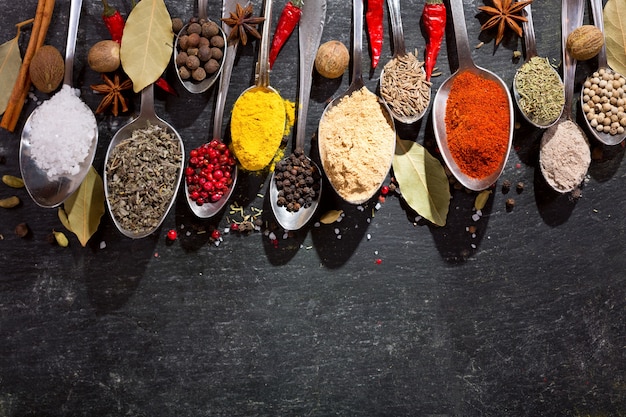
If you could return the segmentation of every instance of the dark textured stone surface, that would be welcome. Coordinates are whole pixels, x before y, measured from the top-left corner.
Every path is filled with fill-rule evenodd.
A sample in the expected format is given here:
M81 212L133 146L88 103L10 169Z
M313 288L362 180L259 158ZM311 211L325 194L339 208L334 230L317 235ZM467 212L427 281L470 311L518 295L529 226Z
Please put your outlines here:
M226 236L218 248L196 231L226 226L229 213L209 221L196 220L180 198L159 233L137 242L118 234L107 213L95 238L83 249L73 235L68 249L46 243L46 234L62 228L55 211L38 208L23 190L16 192L24 202L18 209L0 211L0 401L0 416L305 416L464 416L477 415L614 416L626 414L626 282L624 277L626 236L623 147L604 148L604 159L593 161L582 198L576 201L548 193L536 166L539 133L522 124L515 136L515 147L502 178L526 184L524 192L503 195L498 185L479 222L471 220L474 195L455 190L446 227L438 228L414 222L415 215L394 195L372 216L375 200L362 211L341 204L327 192L321 209L343 208L347 215L340 224L307 228L286 240L278 230L278 249L261 233ZM157 112L179 130L189 150L205 141L211 131L215 91L192 97L177 86L179 98L157 92ZM512 60L512 50L521 49L520 39L508 37L494 50L492 34L480 34L479 1L464 5L471 46L484 41L484 46L471 52L477 64L497 72L508 84L521 63ZM76 54L75 84L94 110L100 100L87 87L99 77L85 66L88 46L108 35L100 19L100 2L84 3ZM534 5L539 53L560 62L560 2L551 0ZM292 37L279 57L270 81L292 102L297 94L297 35ZM348 87L348 73L337 83L314 78L308 131L312 136L327 100ZM323 40L338 39L350 46L350 2L330 1ZM255 48L246 46L237 60L226 107L227 113L253 77ZM13 24L33 16L36 1L0 3L2 41L14 37ZM266 192L266 178L243 177L234 199L246 207L266 208L265 220L272 222L268 204L255 195ZM423 51L424 41L419 25L422 2L411 0L402 3L407 48ZM6 157L0 173L18 174L19 133L0 132L0 154ZM64 50L69 0L58 0L47 42ZM101 172L108 141L126 118L100 117L100 145L94 166ZM433 147L431 114L420 123L399 129L402 135ZM434 80L436 88L451 72L447 54L454 56L451 24L437 65L444 74ZM190 16L194 2L166 1L172 16ZM26 221L33 232L24 240L13 235L13 228ZM166 244L166 230L184 227L177 242ZM587 75L592 62L578 67L577 83ZM109 1L127 15L130 1ZM209 17L218 18L220 5L210 0ZM365 82L374 91L380 68ZM515 197L515 208L507 213L504 200ZM382 64L392 56L386 37ZM35 105L29 99L19 127ZM473 224L478 228L474 238L465 229ZM275 2L275 20L283 2ZM165 76L175 81L171 67ZM0 197L13 192L3 187ZM367 70L370 55L362 57Z

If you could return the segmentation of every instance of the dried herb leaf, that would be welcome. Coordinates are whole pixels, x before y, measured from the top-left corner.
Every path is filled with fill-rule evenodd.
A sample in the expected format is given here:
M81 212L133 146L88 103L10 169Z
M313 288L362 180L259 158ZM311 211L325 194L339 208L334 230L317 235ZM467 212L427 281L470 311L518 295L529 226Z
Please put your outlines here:
M58 217L64 227L69 231L71 231L71 226L69 222L68 216L65 210L61 207L59 207L58 210Z
M605 5L603 14L604 18L604 23L605 41L608 64L612 69L621 74L626 74L626 22L623 11L626 10L626 0L609 0Z
M168 65L173 49L174 34L172 30L171 18L163 0L141 0L133 9L129 15L124 29L120 52L122 67L133 83L134 92L139 92L159 78Z
M18 41L19 37L19 31L17 36L11 40L6 42L0 46L0 114L3 114L6 108L20 69L22 63L22 59L20 54Z
M64 209L67 215L69 226L68 230L72 231L78 238L83 248L92 236L97 230L99 226L101 218L105 211L105 201L103 181L101 177L92 166L78 190L67 199L64 204Z
M409 206L424 218L439 226L445 226L450 202L450 191L448 179L440 162L435 158L422 146L412 141L404 140L397 138L396 150L393 160L393 172L402 192L402 196Z
M320 219L321 224L331 224L338 220L341 216L343 214L343 210L330 210L324 214Z

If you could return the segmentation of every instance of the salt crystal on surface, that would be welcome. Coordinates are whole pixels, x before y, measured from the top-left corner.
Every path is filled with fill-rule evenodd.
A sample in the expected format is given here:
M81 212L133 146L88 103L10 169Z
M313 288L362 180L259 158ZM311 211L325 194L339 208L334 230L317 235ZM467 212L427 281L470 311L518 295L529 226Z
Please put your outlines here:
M80 164L85 161L89 154L97 126L94 114L75 94L70 86L64 85L62 89L38 107L31 120L30 147L32 156L37 166L51 178L62 175L76 175L80 170Z

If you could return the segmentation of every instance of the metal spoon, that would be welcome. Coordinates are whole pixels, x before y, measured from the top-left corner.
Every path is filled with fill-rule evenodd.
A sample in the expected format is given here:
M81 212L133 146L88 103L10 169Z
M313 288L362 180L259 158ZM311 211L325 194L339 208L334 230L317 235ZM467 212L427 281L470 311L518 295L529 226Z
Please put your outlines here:
M526 15L527 21L523 23L523 28L526 57L525 63L529 62L534 57L538 56L537 52L536 41L532 17L531 4L528 4L524 9ZM513 95L521 114L529 123L538 128L547 128L557 122L564 109L562 109L560 114L554 120L542 123L531 117L531 115L525 113L520 104L522 98L521 97L517 87L520 70L519 68L515 75L513 83ZM551 70L557 75L563 89L563 83L557 70L550 66Z
M94 158L98 141L98 129L95 117L88 106L80 102L91 114L90 123L94 126L90 129L91 143L89 152L80 164L79 172L73 175L56 176L51 178L41 169L37 165L31 153L31 141L33 117L37 117L38 108L34 110L26 121L21 136L20 151L20 166L21 174L28 192L35 203L44 208L50 208L58 206L78 188L84 179L90 168ZM71 0L68 34L66 46L64 84L72 87L74 57L77 34L82 4L82 0Z
M199 82L195 82L191 80L184 80L181 78L178 69L176 72L179 81L188 92L196 94L202 93L208 90L216 82L219 77L227 57L228 50L225 47L220 68L210 76L208 76L203 80ZM187 23L179 32L175 40L173 59L175 68L177 68L176 62L179 49L179 38L185 33L189 25ZM208 0L198 0L198 14L200 19L207 19L207 6ZM220 27L220 34L224 40L224 45L226 45L226 36L223 29Z
M320 121L320 125L324 124L324 119L329 110L338 104L342 98L349 96L356 91L366 88L362 76L362 53L363 19L363 0L353 0L353 35L352 58L352 82L346 91L341 95L332 100L326 107L323 113ZM381 177L378 187L372 189L370 194L364 198L356 199L346 199L344 196L344 200L351 204L361 204L372 198L384 181L386 177ZM395 146L395 139L392 143L388 160L381 159L380 164L386 168L385 173L391 168ZM395 126L393 122L393 117L385 102L379 101L381 111L390 122L395 132ZM325 151L323 144L323 138L319 137L318 146L320 157L323 162L326 158ZM337 189L323 163L322 166L323 169L330 181L331 186L337 191Z
M405 47L405 42L402 25L400 9L400 0L388 0L387 3L388 4L393 42L394 55L392 60L407 55ZM413 123L421 119L427 111L429 102L422 110L422 111L413 115L403 115L397 112L392 105L390 107L388 102L387 104L392 115L398 121L407 124ZM383 82L385 70L383 69L380 76L379 83L382 92ZM430 102L431 94L429 90L428 101ZM420 70L425 74L423 65ZM424 83L427 83L424 77ZM384 96L380 98L384 100Z
M306 136L306 127L307 115L312 79L312 73L316 52L319 46L325 21L326 11L326 0L304 1L301 20L299 24L299 54L300 62L297 127L296 128L296 141L295 150L304 151L304 144ZM321 182L316 198L309 207L301 207L297 212L289 212L286 207L277 205L278 193L273 172L270 182L270 201L272 209L278 223L286 230L298 230L310 220L318 206L321 193ZM307 157L317 172L321 172L317 164Z
M590 125L590 121L586 116L584 118L587 124L594 137L606 145L616 145L623 141L626 136L626 130L624 133L612 135L610 133L600 132ZM592 14L594 23L604 34L604 29L602 5L602 0L591 0ZM620 75L608 66L605 45L603 44L600 52L598 55L598 71L602 69ZM583 96L583 92L585 88L583 84L581 91L581 97ZM591 76L586 79L591 80ZM584 101L580 100L582 106L583 102Z
M572 110L574 87L575 75L577 62L568 52L566 46L567 37L572 30L582 25L584 12L584 0L562 0L562 9L561 22L563 66L563 79L565 91L565 105L564 110L557 124L550 129L555 129L560 124L566 121L571 121L580 131L583 137L587 140L585 135L581 128L577 125L572 115ZM549 173L545 172L543 165L541 162L543 155L542 149L546 139L545 132L541 142L539 158L540 160L540 167L542 174L546 179L550 178ZM576 188L578 184L568 189L558 188L553 185L550 180L545 181L556 191L560 193L570 192Z
M234 42L227 45L222 64L222 71L217 95L213 129L213 138L221 141L221 136L224 109L235 59L238 47L238 42ZM185 185L185 193L188 204L193 213L200 218L209 218L220 212L228 201L235 187L238 175L238 169L236 164L231 174L233 182L229 189L228 193L216 202L206 202L200 206L190 198L186 182ZM237 0L224 0L222 10L223 17L228 17L231 11L235 11ZM223 22L222 27L227 36L230 32L231 28Z
M440 87L434 99L432 112L434 133L440 150L444 160L454 177L465 187L471 190L479 191L487 188L496 182L503 170L509 155L512 142L514 123L514 110L508 87L497 75L490 71L475 65L472 59L466 27L462 0L452 0L450 3L452 11L459 67ZM498 82L507 96L509 105L509 133L507 149L501 164L496 171L483 178L472 178L461 171L451 154L448 146L446 126L446 108L448 96L450 92L454 78L463 71L469 71L485 79Z
M233 109L237 107L238 102L247 94L253 91L259 90L280 96L279 92L269 85L269 76L270 70L269 61L270 33L272 6L273 0L263 0L264 18L261 41L258 60L256 65L255 80L255 84L251 86L242 92L235 103ZM236 156L237 150L246 147L241 144L241 138L234 134L231 128L231 137ZM285 125L287 118L285 110L283 121L276 124ZM263 169L271 162L270 158L265 166L259 169ZM276 143L276 151L280 143Z
M154 100L153 83L142 90L141 97L141 106L139 116L118 130L111 140L105 158L105 172L103 176L105 195L107 206L116 227L125 236L136 239L145 237L153 233L162 223L175 201L177 193L174 191L166 208L162 214L159 220L152 228L139 232L135 232L124 228L116 217L113 211L110 200L112 196L109 191L108 178L106 171L113 149L121 142L131 137L133 132L138 129L143 129L150 125L161 127L174 134L179 143L180 155L180 164L177 177L173 186L174 190L178 190L183 173L184 146L181 138L177 131L169 124L156 115L154 107Z

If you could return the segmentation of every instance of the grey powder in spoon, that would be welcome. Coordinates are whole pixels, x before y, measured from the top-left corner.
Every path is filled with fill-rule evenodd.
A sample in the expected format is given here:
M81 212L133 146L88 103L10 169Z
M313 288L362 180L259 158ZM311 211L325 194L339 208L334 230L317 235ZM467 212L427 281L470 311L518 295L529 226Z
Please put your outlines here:
M565 120L547 129L542 138L540 149L541 156L540 161L541 169L545 179L554 189L564 192L570 191L582 183L586 174L591 161L590 149L586 138L578 126L570 120Z

